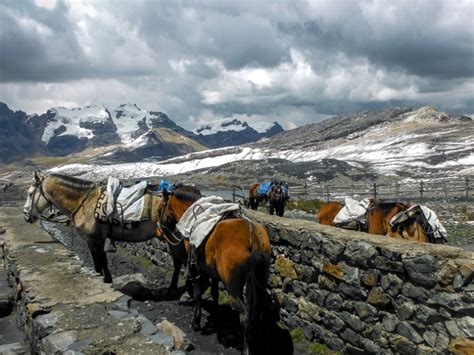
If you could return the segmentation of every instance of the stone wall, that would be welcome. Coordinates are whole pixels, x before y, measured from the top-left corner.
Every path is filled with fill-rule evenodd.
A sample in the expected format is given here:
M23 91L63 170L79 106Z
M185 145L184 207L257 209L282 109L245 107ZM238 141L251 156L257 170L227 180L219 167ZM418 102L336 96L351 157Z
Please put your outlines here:
M275 217L248 210L247 215L266 225L271 239L273 258L269 286L282 305L281 312L282 321L291 329L300 328L310 341L323 343L335 350L352 353L390 353L427 354L474 350L474 253L451 247L398 240L328 227L312 222ZM171 260L163 243L154 241L141 248L131 247L134 253L146 253L155 263L171 266Z

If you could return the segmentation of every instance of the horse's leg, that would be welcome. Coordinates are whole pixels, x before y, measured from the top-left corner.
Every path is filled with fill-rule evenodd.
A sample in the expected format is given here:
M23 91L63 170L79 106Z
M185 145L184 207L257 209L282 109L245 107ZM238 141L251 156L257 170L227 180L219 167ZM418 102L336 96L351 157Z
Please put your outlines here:
M195 280L193 285L194 289L194 312L191 326L194 331L196 331L200 329L200 324L202 312L201 307L201 301L202 291L200 283L201 278Z
M271 203L270 202L269 213L272 215L274 215L274 211L275 209L273 204Z
M211 296L213 301L216 307L218 304L219 296L218 281L219 283L218 279L212 279L211 284Z
M250 354L249 347L249 340L248 342L249 337L248 316L248 308L242 298L238 298L236 304L239 314L239 318L243 331L243 348L242 353L245 354Z
M182 266L182 262L181 261L176 259L177 258L173 258L173 266L174 268L171 282L167 291L166 298L172 298L175 294L177 287L180 271Z
M101 265L98 254L98 250L97 241L90 238L87 238L87 244L93 260L94 266L96 272L102 275L102 270Z
M105 242L106 241L102 241L101 250L101 252L99 254L99 258L101 263L101 267L103 271L104 279L103 279L105 283L112 283L112 277L108 267L108 263L107 256L106 252L103 250Z

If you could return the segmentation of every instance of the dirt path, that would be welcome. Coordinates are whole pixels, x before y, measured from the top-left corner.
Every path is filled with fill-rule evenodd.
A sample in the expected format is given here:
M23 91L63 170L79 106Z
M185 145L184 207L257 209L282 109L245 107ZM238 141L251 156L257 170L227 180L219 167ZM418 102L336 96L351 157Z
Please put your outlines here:
M193 308L191 302L182 302L175 300L154 299L142 301L132 300L131 307L143 314L154 323L160 322L164 319L174 323L185 332L195 348L192 354L240 354L241 340L239 320L237 314L227 305L220 305L218 310L213 310L210 302L205 300L203 306L203 315L201 324L203 329L200 333L192 330L190 325L193 312ZM141 273L148 279L155 289L163 290L158 294L164 294L169 282L170 272L149 263L130 254L120 247L117 253L108 254L109 267L113 277L137 273ZM50 223L44 223L45 229L56 239L65 245L77 255L92 272L93 266L91 257L85 241L75 233L72 240L71 235L71 229L67 227Z

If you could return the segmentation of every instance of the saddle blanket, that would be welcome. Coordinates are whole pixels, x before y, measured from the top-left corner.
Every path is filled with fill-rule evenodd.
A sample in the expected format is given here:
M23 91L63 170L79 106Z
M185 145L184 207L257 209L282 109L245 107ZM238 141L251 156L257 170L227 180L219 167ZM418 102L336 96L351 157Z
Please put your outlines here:
M147 185L147 181L142 181L139 183L127 188L123 187L118 179L114 177L108 177L106 213L111 218L120 220L122 223L126 222L141 221L142 213L144 206L144 196Z
M390 221L390 225L394 226L399 223L401 223L416 212L418 208L421 212L423 218L428 225L431 232L427 231L423 225L423 228L425 233L431 234L434 239L442 239L447 241L447 232L446 230L439 220L435 212L427 207L423 205L414 205L408 209L397 214Z
M355 221L362 222L366 222L366 213L370 203L370 199L366 198L360 201L355 200L351 198L345 198L344 206L338 213L335 217L333 221L336 224L346 224Z
M273 182L271 181L267 183L261 183L257 189L257 193L260 194L268 194L268 192L273 184Z
M176 226L180 233L186 238L188 238L190 243L196 247L199 247L203 241L222 218L229 213L239 211L241 207L238 203L226 203L223 198L215 196L211 196L209 197L203 197L193 203L185 212L180 219Z

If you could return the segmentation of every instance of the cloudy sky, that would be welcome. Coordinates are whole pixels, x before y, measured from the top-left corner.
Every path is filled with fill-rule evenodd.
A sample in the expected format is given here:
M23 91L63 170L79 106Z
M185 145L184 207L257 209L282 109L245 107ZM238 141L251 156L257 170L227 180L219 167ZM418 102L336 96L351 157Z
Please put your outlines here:
M278 121L288 128L316 121L335 114L385 107L431 105L448 112L472 115L474 110L474 0L401 0L373 1L327 0L304 1L300 0L276 1L237 0L233 1L69 0L0 0L0 99L14 109L41 113L53 106L73 107L96 103L113 106L130 101L146 109L161 110L187 129L217 118L238 117L250 121Z

